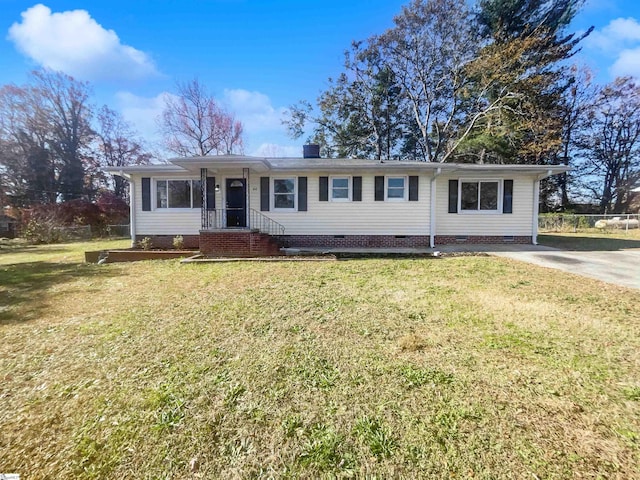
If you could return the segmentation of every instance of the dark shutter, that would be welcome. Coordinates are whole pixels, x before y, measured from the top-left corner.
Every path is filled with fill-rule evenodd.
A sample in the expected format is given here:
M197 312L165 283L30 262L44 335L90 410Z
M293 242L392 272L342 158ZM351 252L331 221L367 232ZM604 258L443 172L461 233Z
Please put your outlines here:
M360 176L354 176L352 179L353 184L352 186L353 190L352 195L352 200L355 201L362 201L362 177Z
M375 176L375 201L384 201L384 185L385 177L383 176Z
M298 211L307 211L307 177L298 177Z
M449 180L449 184L448 207L448 213L457 213L458 201L458 180Z
M270 199L269 187L270 185L270 177L260 177L260 211L269 211Z
M324 176L320 176L322 177L319 177L319 201L328 201L328 177Z
M504 180L503 185L503 213L508 214L512 214L513 194L513 180Z
M409 176L409 191L408 200L411 201L418 201L418 195L419 177L417 176Z
M215 177L206 177L206 210L215 210L215 187L216 183L215 181Z
M151 179L147 177L142 177L142 211L151 211Z

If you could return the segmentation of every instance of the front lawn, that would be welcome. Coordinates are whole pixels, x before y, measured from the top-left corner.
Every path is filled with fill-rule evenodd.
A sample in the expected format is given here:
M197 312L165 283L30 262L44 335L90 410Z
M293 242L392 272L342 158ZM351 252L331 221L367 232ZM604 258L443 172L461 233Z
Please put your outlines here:
M626 231L622 229L606 230L591 229L589 231L577 233L546 233L538 235L538 242L542 245L573 251L609 251L633 248L640 248L640 230L634 229Z
M83 251L105 248L109 245L79 244L0 251L0 472L18 472L25 478L218 478L350 476L388 478L640 478L640 304L636 291L500 258L467 256L432 259L369 259L333 262L180 264L176 260L99 265L79 264Z

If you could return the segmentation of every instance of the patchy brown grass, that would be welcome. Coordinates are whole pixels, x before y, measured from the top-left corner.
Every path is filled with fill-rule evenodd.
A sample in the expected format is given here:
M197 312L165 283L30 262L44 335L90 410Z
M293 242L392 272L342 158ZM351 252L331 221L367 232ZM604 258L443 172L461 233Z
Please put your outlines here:
M438 259L355 260L342 262L179 265L175 260L97 266L80 264L81 251L106 247L69 245L0 254L0 472L18 472L26 478L212 478L353 476L459 478L640 478L640 324L636 291L494 257L461 257Z

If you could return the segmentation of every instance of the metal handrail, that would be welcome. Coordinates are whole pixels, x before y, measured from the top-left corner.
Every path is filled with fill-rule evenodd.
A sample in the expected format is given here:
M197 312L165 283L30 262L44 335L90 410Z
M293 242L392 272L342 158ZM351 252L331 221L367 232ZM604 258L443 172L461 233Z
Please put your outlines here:
M249 208L249 215L247 228L254 229L270 235L284 235L285 227L281 224L258 211ZM203 217L202 229L224 229L231 228L227 226L228 212L238 210L236 209L215 209L206 211Z
M269 234L270 235L284 235L285 227L281 224L260 212L253 209L249 209L250 224L250 228L254 228L259 230L260 232Z

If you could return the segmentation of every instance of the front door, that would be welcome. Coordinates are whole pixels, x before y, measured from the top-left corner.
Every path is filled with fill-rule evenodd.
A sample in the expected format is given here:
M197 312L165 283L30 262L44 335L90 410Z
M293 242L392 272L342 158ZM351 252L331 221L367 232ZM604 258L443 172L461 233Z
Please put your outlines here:
M246 179L226 179L226 197L227 227L246 227Z

